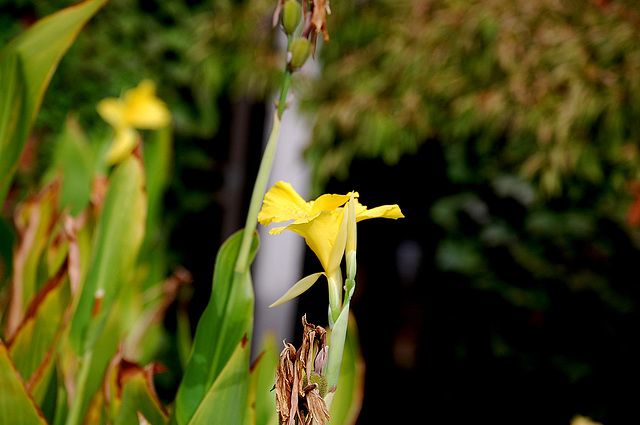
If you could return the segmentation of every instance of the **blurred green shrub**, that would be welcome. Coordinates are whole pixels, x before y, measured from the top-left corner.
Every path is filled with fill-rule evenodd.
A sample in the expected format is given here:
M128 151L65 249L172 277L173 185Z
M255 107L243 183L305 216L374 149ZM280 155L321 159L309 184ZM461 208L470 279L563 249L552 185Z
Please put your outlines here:
M635 100L640 94L640 34L636 31L638 15L631 2L559 1L504 2L428 1L401 2L374 0L363 2L334 2L332 24L342 29L332 36L331 48L322 52L323 76L308 94L308 106L317 113L318 119L308 156L314 165L318 188L334 174L344 178L354 157L383 157L388 164L395 164L402 154L414 153L419 145L429 140L443 143L450 179L459 184L491 179L497 173L509 173L534 181L542 194L555 197L563 192L576 199L586 194L582 184L608 184L618 193L625 190L627 181L638 176L637 146L640 135L640 108Z

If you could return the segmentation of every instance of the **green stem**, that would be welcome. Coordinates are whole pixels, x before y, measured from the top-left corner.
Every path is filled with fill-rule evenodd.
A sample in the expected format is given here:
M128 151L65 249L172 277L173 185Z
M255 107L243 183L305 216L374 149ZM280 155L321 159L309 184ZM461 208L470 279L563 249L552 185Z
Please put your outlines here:
M279 102L278 103L278 115L281 119L284 112L286 108L286 102L290 85L292 72L289 68L287 59L287 63L285 65L285 69ZM286 48L287 56L289 53L289 48L293 40L293 34L289 34L287 40L287 50Z
M288 69L286 69L284 75L283 81L283 85L280 98L278 104L278 116L281 118L286 108L286 102L289 88L291 80L291 71Z
M239 274L244 274L248 267L248 258L253 235L257 224L257 218L267 186L269 175L271 170L279 133L281 119L286 107L286 102L291 80L291 72L285 64L285 72L277 110L274 114L272 126L269 138L263 155L254 187L245 224L242 242L234 271ZM287 52L294 36L288 35Z
M75 392L71 404L69 414L66 421L66 425L81 425L83 417L81 417L84 397L92 362L93 349L88 349L83 356L76 384Z
M280 119L278 114L274 113L273 121L271 131L261 163L253 190L244 230L244 232L239 254L234 271L239 274L244 274L248 267L248 258L253 236L257 223L257 218L262 202L266 188L276 148L280 125Z

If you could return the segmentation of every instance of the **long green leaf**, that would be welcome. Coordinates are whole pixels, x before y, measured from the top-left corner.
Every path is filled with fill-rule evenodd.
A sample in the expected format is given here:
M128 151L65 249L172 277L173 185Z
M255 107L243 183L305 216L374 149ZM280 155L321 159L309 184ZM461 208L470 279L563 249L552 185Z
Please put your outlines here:
M19 374L14 365L9 357L6 346L0 340L0 424L25 425L46 425L46 422L41 412L30 397Z
M259 239L254 235L250 252L249 261L243 273L236 273L234 270L242 241L244 231L238 231L228 239L221 247L216 260L211 298L197 326L191 355L175 401L175 408L172 423L183 425L189 423L207 393L229 361L234 351L242 339L250 337L252 328L254 297L251 278L248 268L257 250Z
M248 413L245 419L245 425L278 425L278 419L275 398L275 392L272 391L275 379L275 371L277 367L279 358L275 334L271 332L265 335L261 344L259 357L254 362L250 370L250 382L248 406Z
M107 0L87 0L74 6L66 8L39 21L0 51L0 81L2 85L0 92L0 205L3 204L20 156L43 98L44 93L59 62L86 23Z
M144 171L140 160L131 156L117 167L112 174L108 191L97 227L91 262L71 327L70 340L76 353L83 353L97 340L123 285L131 281L133 269L144 235L146 212L146 196L144 190Z
M0 57L0 80L2 84L2 90L0 90L0 205L2 205L16 169L19 157L23 149L30 126L26 118L29 114L26 103L27 93L26 83L23 76L20 55L15 51L6 51Z

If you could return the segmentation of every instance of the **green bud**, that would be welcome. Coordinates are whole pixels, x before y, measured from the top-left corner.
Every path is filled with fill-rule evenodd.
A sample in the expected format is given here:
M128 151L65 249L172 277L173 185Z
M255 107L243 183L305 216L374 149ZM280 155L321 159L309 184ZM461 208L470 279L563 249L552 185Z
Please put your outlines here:
M327 380L325 376L321 374L315 373L317 372L312 372L309 380L310 384L317 384L320 397L324 397L326 395L327 389Z
M292 71L302 67L310 55L312 50L311 44L308 39L300 37L293 40L290 45L288 55L288 61L289 69Z
M347 278L350 279L355 279L357 268L357 266L356 251L349 251L346 255L346 262Z
M299 24L301 17L302 12L302 8L299 2L295 0L287 0L284 5L282 13L282 22L284 30L287 35L293 34Z

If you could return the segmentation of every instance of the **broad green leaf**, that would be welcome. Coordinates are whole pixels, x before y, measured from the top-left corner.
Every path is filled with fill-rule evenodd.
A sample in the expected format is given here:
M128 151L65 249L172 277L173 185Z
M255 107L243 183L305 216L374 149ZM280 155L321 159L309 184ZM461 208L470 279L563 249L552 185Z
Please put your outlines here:
M0 51L0 80L4 86L0 93L0 205L3 204L20 156L38 111L45 91L60 60L69 48L84 25L107 0L87 0L83 2L60 11L38 21L24 33L15 39Z
M5 337L12 338L18 325L22 321L27 307L32 301L40 287L47 280L47 276L42 277L38 275L41 258L49 240L54 224L58 221L57 202L60 185L55 182L42 189L38 195L23 202L18 208L15 214L15 223L19 238L18 244L13 257L13 273L11 285L11 302L8 309L5 327Z
M347 334L342 359L342 363L338 380L337 388L330 407L331 423L335 424L348 425L355 424L361 409L364 392L364 359L362 358L357 327L354 317L350 315Z
M278 425L278 418L276 410L275 395L273 388L275 380L275 373L278 363L279 357L275 335L272 332L264 335L262 343L259 350L259 355L251 367L250 372L250 381L248 407L248 411L245 420L245 425Z
M29 307L25 316L13 339L8 344L9 353L17 369L31 390L42 379L45 368L50 367L50 362L64 326L71 300L71 292L66 274L67 267L65 263L40 291Z
M243 418L246 413L247 403L248 380L249 344L246 335L238 344L227 362L207 392L187 425L205 425L214 424L237 425L243 424Z
M9 357L6 346L0 340L0 424L23 425L46 425L46 422L41 412L31 398L17 370Z
M187 424L191 419L214 383L231 358L232 354L242 339L250 337L252 328L254 297L251 278L248 268L257 250L258 240L254 233L247 269L242 273L235 273L234 269L242 242L243 230L237 232L225 241L218 253L215 265L211 298L197 326L191 355L176 397L174 415L171 422L181 425Z
M97 226L90 264L76 311L72 323L70 334L70 341L76 353L82 353L97 340L123 285L130 284L135 264L144 234L146 214L146 196L144 190L144 172L140 160L131 156L115 168L111 176L109 187Z

